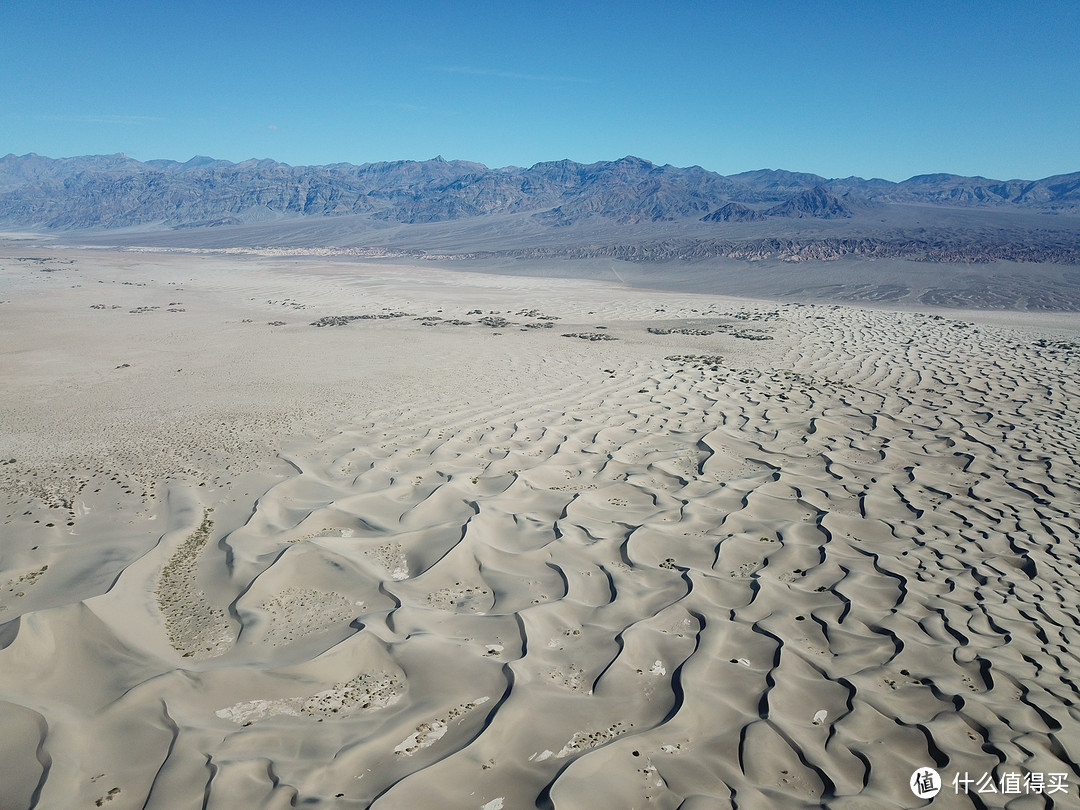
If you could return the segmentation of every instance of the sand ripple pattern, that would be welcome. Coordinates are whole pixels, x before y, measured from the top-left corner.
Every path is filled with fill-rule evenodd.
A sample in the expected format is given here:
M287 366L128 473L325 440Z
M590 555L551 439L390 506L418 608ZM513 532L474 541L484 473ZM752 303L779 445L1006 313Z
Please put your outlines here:
M538 373L516 397L368 414L308 455L288 458L297 472L259 497L244 525L218 527L197 561L230 589L228 650L211 644L213 657L171 667L117 639L109 650L82 649L70 662L109 654L129 657L123 688L87 697L88 712L45 722L37 710L1 707L44 740L37 758L27 754L24 793L45 798L86 795L87 788L44 780L81 725L132 736L130 762L95 762L139 807L527 808L908 807L907 776L924 764L944 771L1065 773L1080 799L1076 582L1080 576L1079 378L1074 359L1047 355L1016 333L920 315L789 306L767 324L777 344L756 365L636 359L631 348L602 374ZM47 653L24 639L65 635L78 647L80 627L109 621L85 603L22 617L38 631L9 639L3 672L17 650L26 666L44 668ZM973 806L1004 807L1008 798L990 794Z

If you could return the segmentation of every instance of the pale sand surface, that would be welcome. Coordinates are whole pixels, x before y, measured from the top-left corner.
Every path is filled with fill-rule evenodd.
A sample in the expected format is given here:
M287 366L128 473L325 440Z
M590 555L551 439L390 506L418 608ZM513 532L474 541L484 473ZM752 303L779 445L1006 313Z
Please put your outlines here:
M1066 773L1070 790L1051 806L1080 807L1078 672L1080 565L1080 320L1074 316L941 315L757 302L584 283L309 259L67 251L10 239L0 246L0 808L524 808L915 807L907 779L921 765L951 774ZM1049 796L942 795L934 807L1047 807ZM321 328L309 325L322 316L409 313ZM485 327L474 310L513 323ZM712 332L651 334L648 327Z

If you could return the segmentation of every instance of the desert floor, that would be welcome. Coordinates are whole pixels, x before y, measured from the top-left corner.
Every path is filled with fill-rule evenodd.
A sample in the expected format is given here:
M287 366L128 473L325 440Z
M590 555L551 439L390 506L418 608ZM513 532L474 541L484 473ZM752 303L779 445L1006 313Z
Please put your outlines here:
M875 309L752 301L581 281L463 273L439 267L290 257L78 250L7 236L0 254L0 808L476 808L899 808L929 805L908 788L914 771L933 766L945 781L934 807L1080 807L1080 316Z

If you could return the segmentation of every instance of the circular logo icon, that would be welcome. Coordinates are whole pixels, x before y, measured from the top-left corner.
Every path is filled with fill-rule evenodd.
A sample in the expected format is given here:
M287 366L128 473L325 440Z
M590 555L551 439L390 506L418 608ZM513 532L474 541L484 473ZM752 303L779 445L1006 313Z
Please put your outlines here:
M938 794L941 788L941 778L937 771L928 767L917 769L912 775L909 784L914 795L922 799L927 799L932 798Z

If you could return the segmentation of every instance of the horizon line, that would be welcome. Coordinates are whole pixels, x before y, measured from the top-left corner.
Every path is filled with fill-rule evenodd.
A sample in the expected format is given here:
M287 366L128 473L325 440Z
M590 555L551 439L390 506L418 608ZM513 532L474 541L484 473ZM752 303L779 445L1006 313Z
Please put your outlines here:
M619 158L602 160L586 163L567 157L536 161L530 165L510 164L502 166L491 166L480 161L463 158L446 159L440 154L427 158L404 158L353 163L346 160L323 163L290 163L271 157L250 157L239 161L202 154L194 154L185 160L160 157L140 159L123 152L70 155L54 157L31 151L21 155L11 152L3 156L0 160L38 158L54 161L76 160L82 158L122 158L146 165L152 162L167 162L182 165L200 158L237 166L247 163L272 162L288 168L325 168L344 165L360 167L384 164L444 162L449 163L468 163L482 166L490 171L527 170L546 164L569 162L584 166L593 166L606 163L611 164L629 160L641 161L657 168L698 169L726 178L758 172L771 172L814 176L825 182L843 180L880 181L898 184L921 178L940 176L1001 183L1014 182L1037 182L1054 178L1080 174L1080 170L1060 172L1036 178L1014 177L1005 179L990 177L980 174L968 175L945 171L920 172L897 181L876 175L869 177L858 175L834 176L830 177L813 172L779 168L761 167L738 171L727 174L695 164L680 166L669 163L658 164L651 160L630 154Z

